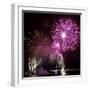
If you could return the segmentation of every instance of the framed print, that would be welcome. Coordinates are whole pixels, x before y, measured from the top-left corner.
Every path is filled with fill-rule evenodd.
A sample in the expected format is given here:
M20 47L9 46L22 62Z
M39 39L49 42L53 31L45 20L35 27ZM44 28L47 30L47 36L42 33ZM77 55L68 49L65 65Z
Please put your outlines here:
M85 79L86 70L85 69L85 62L83 58L83 34L86 27L85 24L86 24L85 21L86 9L80 8L64 8L42 7L38 7L26 5L12 5L12 78L11 76L13 86L23 85L37 84L37 79L43 81L38 84L42 83L44 84L45 83L44 80L48 80L48 81L52 82L53 79L58 79L61 83L69 81L67 82L74 81L72 82L79 81L84 81Z

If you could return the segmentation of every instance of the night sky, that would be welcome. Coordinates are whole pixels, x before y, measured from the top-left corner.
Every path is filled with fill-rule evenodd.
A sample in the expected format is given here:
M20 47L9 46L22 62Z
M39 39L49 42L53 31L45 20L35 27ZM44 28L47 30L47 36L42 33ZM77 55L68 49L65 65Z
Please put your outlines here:
M24 49L24 75L25 77L29 75L26 75L25 73L28 72L28 58L32 56L33 54L31 53L33 53L32 49L33 51L32 47L35 46L32 44L36 44L36 46L39 45L38 42L40 43L40 41L37 41L38 39L34 37L35 31L38 32L39 32L43 35L41 35L42 40L41 38L42 42L44 41L42 39L44 39L48 40L42 44L45 45L45 43L50 47L50 45L53 41L52 36L52 29L54 22L58 21L60 18L69 18L77 23L77 24L80 28L80 15L71 14L55 13L39 12L33 12L27 11L23 11L23 19L24 35L24 47L23 47ZM80 69L80 42L79 44L76 48L76 49L72 51L73 50L68 50L64 52L62 52L64 58L65 66L66 69ZM68 75L78 75L80 74L80 70L77 71L73 72L71 72L67 71ZM36 43L35 41L34 43L35 40L33 39L36 39ZM47 67L49 67L48 65Z

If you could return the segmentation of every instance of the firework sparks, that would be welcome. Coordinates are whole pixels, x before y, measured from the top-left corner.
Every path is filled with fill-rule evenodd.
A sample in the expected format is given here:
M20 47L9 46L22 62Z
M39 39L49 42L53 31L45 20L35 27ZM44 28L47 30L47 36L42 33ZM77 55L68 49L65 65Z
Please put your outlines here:
M68 50L72 50L72 51L76 49L77 46L79 46L80 38L80 30L79 26L75 21L70 18L60 18L59 21L55 22L52 28L53 29L52 32L52 36L53 42L58 42L59 45L57 45L61 47L59 49L64 52Z
M33 56L47 56L50 51L48 50L50 50L49 45L49 40L42 32L38 31L35 30L34 33L33 33L31 38L29 39L27 44L26 44L28 48L28 50L26 51L31 52L29 53ZM30 33L30 35L31 35L31 34Z

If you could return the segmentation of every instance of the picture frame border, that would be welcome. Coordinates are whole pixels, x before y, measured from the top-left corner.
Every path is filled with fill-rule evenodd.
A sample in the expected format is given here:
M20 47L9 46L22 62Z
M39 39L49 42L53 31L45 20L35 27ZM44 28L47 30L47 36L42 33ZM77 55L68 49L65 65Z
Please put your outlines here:
M24 86L41 85L46 85L48 81L48 84L53 83L51 84L58 83L73 83L71 82L75 83L80 82L80 83L82 82L86 82L87 80L87 71L86 67L87 65L87 61L85 60L85 56L83 52L85 51L84 49L84 45L85 39L84 39L86 27L86 21L87 9L85 8L69 7L40 7L27 5L21 4L12 4L11 7L11 85L15 87L20 86ZM71 13L80 14L80 33L81 31L80 38L81 36L80 41L81 41L80 44L81 49L80 52L81 53L80 56L81 63L80 64L81 68L80 66L81 75L77 75L61 76L44 77L34 77L26 78L22 78L22 59L23 61L22 54L23 50L22 49L22 33L23 35L22 30L23 30L22 25L22 11L25 10L33 11L50 12ZM39 80L39 84L38 82Z

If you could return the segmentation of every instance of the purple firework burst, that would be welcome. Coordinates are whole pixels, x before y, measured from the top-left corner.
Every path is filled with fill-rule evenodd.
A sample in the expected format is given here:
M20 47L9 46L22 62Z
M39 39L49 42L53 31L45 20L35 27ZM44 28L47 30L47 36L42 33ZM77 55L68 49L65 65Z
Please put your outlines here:
M80 41L80 27L73 19L69 18L60 18L58 21L54 22L52 29L52 36L53 42L52 47L54 48L58 48L59 51L64 52L68 50L71 50L72 51L76 49L77 47L78 45L79 47Z

